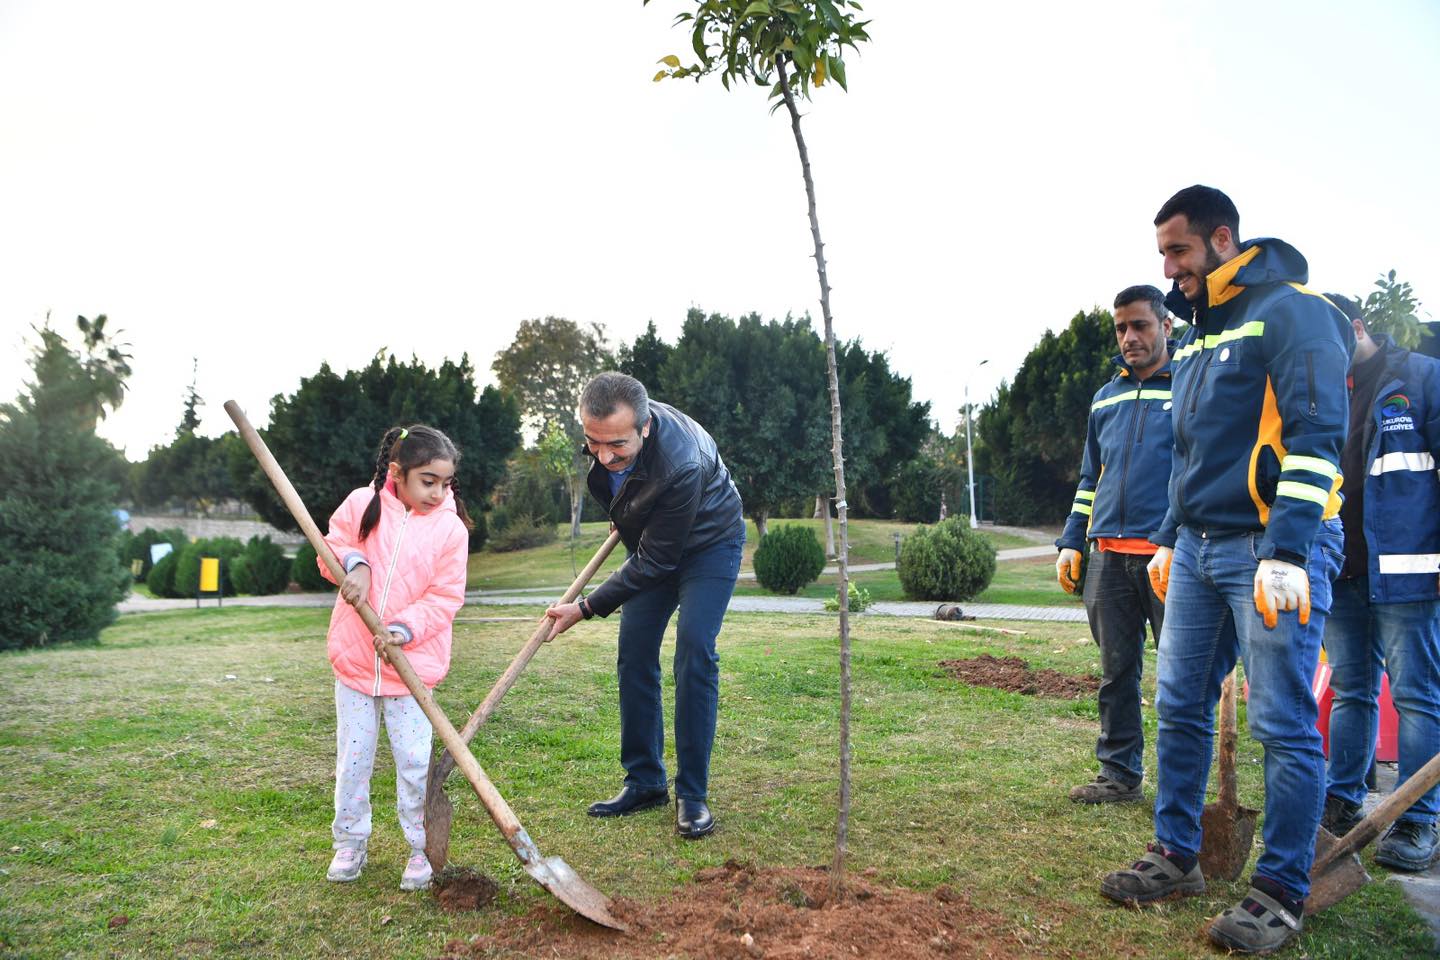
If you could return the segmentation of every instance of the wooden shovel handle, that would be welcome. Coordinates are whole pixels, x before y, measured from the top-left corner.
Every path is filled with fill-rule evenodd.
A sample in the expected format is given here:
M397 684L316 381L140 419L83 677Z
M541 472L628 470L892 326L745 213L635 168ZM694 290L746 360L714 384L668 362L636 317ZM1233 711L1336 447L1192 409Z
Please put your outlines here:
M1222 807L1233 809L1238 807L1238 793L1236 769L1237 755L1237 720L1236 671L1232 670L1223 682L1218 708L1218 754L1217 761L1218 789L1217 798Z
M510 807L492 784L451 723L435 703L432 696L397 645L386 645L386 657L414 697L473 788L487 811L522 861L529 862L529 858L542 859ZM223 404L242 437L310 543L337 581L344 579L345 571L326 542L288 478L238 405L232 400ZM362 603L355 608L372 635L387 636L388 631L368 603Z
M552 622L543 614L535 631L460 731L460 738L468 744L480 726L486 722L500 701L509 691L540 647L551 639ZM611 533L562 596L558 603L572 603L589 582L619 542L620 536L618 530Z

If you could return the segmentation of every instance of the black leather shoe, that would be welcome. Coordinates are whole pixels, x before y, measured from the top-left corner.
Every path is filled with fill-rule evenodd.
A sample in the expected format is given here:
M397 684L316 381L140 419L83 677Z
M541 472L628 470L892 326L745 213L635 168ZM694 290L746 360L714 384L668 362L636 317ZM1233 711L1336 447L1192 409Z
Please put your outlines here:
M676 799L676 830L681 837L687 839L698 839L707 835L715 829L716 823L705 801L680 798Z
M621 792L611 799L591 804L587 810L588 815L595 817L608 817L623 816L665 805L669 800L668 790L664 787L648 790L626 785Z

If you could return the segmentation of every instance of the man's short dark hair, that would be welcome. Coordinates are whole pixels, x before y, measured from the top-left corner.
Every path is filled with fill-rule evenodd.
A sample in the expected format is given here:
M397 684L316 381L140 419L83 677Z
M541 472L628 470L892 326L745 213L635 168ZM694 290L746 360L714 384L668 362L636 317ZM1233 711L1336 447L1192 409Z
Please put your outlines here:
M1115 309L1137 302L1145 302L1149 304L1152 313L1158 322L1163 323L1169 315L1164 303L1164 296L1159 289L1151 285L1133 285L1122 290L1115 298L1113 305Z
M1180 190L1165 203L1155 217L1154 226L1159 226L1177 215L1185 215L1191 232L1208 240L1219 226L1228 226L1235 242L1239 244L1239 216L1237 208L1228 196L1218 189L1197 184Z
M603 419L615 413L619 406L628 406L635 413L635 429L640 430L650 420L649 399L645 386L635 378L619 372L607 371L596 375L583 389L579 405L581 416Z
M1350 320L1364 322L1362 306L1359 300L1351 298L1345 295L1336 293L1325 293L1325 298L1338 308Z

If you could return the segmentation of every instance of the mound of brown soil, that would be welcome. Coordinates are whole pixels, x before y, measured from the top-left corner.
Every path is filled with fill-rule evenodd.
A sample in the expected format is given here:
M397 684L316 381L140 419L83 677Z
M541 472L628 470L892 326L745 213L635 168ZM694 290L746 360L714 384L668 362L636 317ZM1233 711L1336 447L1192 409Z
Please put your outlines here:
M971 906L966 898L948 887L929 892L877 887L860 877L848 877L846 896L838 903L827 903L828 875L824 868L761 868L729 862L724 867L701 870L691 884L656 902L615 899L613 913L631 928L625 933L604 929L548 903L521 917L502 920L493 934L447 944L445 957L454 960L507 956L582 958L586 960L630 960L677 957L711 960L821 960L862 957L913 960L936 958L1011 958L1025 955L1021 943L1006 932L1010 925L1003 915Z
M432 880L432 889L435 897L443 910L450 912L472 911L477 910L493 901L498 893L498 886L492 879L469 868L450 865Z
M1051 669L1032 670L1026 661L1016 657L996 658L986 653L972 659L941 661L939 665L954 678L970 685L991 687L1021 694L1069 699L1076 699L1087 696L1097 691L1101 681L1100 677L1067 675Z

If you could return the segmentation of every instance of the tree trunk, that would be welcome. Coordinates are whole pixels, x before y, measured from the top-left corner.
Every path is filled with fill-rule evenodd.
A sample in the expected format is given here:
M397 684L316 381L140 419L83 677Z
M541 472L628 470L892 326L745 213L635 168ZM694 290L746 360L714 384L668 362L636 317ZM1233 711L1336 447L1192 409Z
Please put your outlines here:
M840 778L835 852L830 873L830 898L836 901L843 895L850 800L850 754L849 725L851 710L851 683L848 587L848 508L844 474L842 412L839 392L834 330L829 301L829 287L817 214L815 192L806 145L801 131L800 117L786 73L788 58L781 56L777 61L780 88L789 114L805 183L824 325L829 396L831 403L832 451L836 490L835 505L840 531L837 559L839 578L837 591L839 606L840 676L841 693L839 770Z
M833 559L836 555L833 518L828 503L824 503L824 514L826 538L826 556Z
M762 510L752 511L752 519L756 527L757 543L766 535L767 529L768 511Z
M581 518L583 511L584 483L573 475L570 480L571 510L570 539L575 540L580 536L581 528Z

